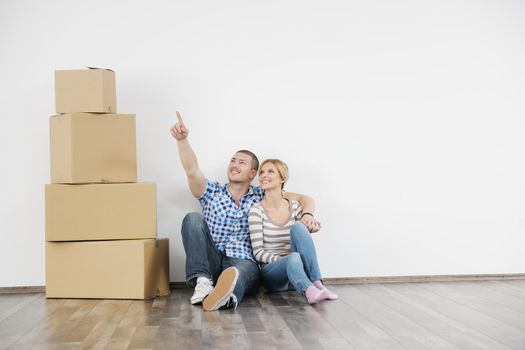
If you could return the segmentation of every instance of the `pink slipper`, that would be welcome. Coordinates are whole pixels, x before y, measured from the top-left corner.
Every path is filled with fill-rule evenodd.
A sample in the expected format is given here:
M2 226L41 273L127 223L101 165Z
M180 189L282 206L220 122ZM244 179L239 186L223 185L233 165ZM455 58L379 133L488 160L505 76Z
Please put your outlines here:
M315 304L323 300L329 299L328 298L328 296L326 292L328 290L321 290L316 287L313 284L306 289L305 294L308 303L311 304Z
M320 290L324 290L327 297L327 299L334 300L338 299L338 295L328 289L324 286L320 280L317 280L313 282L316 288Z

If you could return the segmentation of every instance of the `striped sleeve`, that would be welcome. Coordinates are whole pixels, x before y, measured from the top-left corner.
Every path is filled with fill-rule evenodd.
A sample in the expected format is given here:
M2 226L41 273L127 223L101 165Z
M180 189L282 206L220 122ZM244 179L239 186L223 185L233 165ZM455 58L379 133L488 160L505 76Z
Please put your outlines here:
M269 252L264 249L264 242L263 219L263 213L261 209L255 204L250 210L248 221L249 221L249 225L250 237L252 245L253 254L257 262L264 263L269 263L276 260L280 258L280 256Z

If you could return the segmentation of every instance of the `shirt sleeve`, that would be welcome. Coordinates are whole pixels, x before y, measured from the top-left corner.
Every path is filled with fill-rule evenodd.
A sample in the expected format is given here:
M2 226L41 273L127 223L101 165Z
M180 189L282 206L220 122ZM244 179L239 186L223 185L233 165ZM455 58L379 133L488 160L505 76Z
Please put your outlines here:
M199 199L198 197L199 202L203 208L213 197L213 196L217 191L219 187L220 186L218 182L214 182L208 181L207 183L207 187L205 191Z
M259 200L263 200L262 199L264 196L265 191L259 186L256 186L254 189L255 193L260 197Z
M249 217L249 226L250 236L252 247L254 257L257 262L264 263L269 263L273 261L278 260L280 256L269 252L264 249L263 237L264 237L263 223L262 212L257 206L253 206L250 210Z

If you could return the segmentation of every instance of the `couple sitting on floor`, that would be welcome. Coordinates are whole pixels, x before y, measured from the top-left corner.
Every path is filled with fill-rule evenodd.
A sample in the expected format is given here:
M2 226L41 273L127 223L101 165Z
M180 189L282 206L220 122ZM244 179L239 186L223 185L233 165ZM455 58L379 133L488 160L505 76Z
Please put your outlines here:
M198 165L197 158L188 141L188 131L177 111L178 122L171 128L171 135L177 140L180 158L187 177L190 190L202 206L202 213L188 213L182 222L182 236L186 257L186 283L195 290L191 300L192 305L202 303L204 310L209 311L238 306L244 295L256 292L261 280L265 288L271 292L291 290L293 288L306 298L308 303L314 304L327 299L336 299L337 295L323 286L313 241L309 234L320 230L320 223L313 218L314 202L309 196L282 192L288 177L288 169L285 163L277 159L266 159L260 166L257 158L251 151L241 150L234 154L228 167L228 183L224 185L207 180ZM258 171L260 187L250 185Z

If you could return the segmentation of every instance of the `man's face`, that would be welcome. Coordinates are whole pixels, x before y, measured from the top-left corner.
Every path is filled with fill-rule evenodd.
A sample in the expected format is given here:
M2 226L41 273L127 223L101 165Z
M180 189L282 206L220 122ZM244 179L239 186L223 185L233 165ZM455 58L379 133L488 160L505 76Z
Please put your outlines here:
M228 181L236 183L242 183L251 182L255 176L257 172L252 169L252 159L249 155L242 153L236 153L231 159L230 163L228 167Z

